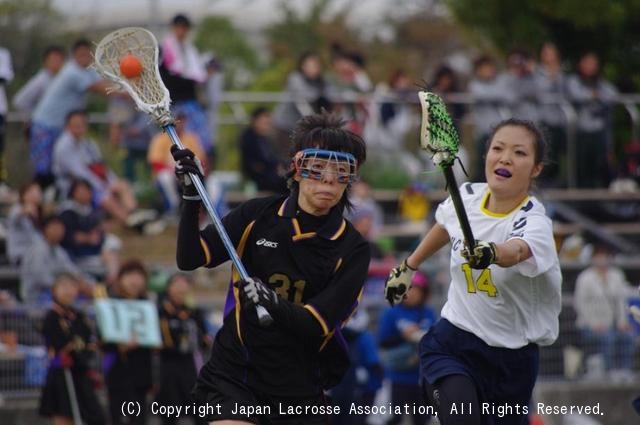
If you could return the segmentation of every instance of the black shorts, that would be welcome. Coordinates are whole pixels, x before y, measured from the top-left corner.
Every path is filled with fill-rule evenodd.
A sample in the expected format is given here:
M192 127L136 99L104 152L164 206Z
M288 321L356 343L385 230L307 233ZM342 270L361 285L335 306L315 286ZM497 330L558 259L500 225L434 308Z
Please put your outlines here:
M328 405L328 401L323 393L309 397L288 397L276 396L254 390L241 382L220 374L215 374L209 378L210 386L197 381L193 394L199 409L199 417L204 417L207 421L232 420L239 420L261 425L325 425L329 423L328 414L332 413L333 407Z

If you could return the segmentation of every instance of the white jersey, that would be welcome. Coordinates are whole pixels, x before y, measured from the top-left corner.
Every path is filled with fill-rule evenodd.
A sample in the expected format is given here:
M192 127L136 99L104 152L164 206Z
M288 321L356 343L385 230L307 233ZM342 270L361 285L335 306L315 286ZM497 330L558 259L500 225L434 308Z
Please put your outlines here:
M474 334L493 347L519 348L531 343L546 345L553 343L558 336L562 278L554 241L551 221L545 214L544 206L534 197L525 198L524 202L508 214L495 214L485 209L489 193L487 183L465 183L459 189L475 239L500 243L513 239L522 239L527 243L533 254L531 258L512 267L504 268L494 264L484 270L471 269L459 252L463 249L463 236L451 197L441 203L436 212L436 221L448 231L451 242L451 258L450 265L451 281L447 300L442 311L442 316L458 327Z

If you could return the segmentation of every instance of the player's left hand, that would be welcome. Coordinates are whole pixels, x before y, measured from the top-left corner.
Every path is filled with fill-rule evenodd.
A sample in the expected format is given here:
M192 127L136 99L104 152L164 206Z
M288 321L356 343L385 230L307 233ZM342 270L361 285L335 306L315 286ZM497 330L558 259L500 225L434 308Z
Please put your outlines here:
M497 262L497 248L495 243L484 241L477 241L473 249L469 249L465 244L465 248L460 252L472 269L484 269Z
M246 280L240 280L237 284L239 288L241 303L244 307L255 307L259 305L263 306L268 310L278 305L278 295L273 290L268 287L259 279L254 277Z

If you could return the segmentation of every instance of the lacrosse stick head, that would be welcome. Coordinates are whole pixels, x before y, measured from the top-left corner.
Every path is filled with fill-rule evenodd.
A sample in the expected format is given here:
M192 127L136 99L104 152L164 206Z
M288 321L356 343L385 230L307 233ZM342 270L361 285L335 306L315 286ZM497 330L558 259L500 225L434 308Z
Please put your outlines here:
M143 28L135 27L128 27L111 32L100 41L95 51L95 68L104 78L113 82L116 86L125 90L134 101L138 109L153 116L160 126L165 127L173 122L170 112L170 95L163 83L159 71L158 62L159 52L157 40L151 32ZM120 60L130 55L134 56L141 62L142 70L135 78L127 78L121 71Z
M425 91L419 91L418 95L422 109L422 118L420 134L420 147L432 155L432 159L435 165L443 168L452 166L457 156L459 145L459 139L457 131L441 97L433 93Z

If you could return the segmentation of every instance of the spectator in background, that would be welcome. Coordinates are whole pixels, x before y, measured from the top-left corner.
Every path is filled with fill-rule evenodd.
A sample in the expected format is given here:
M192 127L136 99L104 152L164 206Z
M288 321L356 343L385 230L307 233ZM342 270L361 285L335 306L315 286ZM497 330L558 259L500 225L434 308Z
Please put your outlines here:
M65 226L65 233L60 245L67 251L72 260L82 271L110 284L114 282L120 263L120 256L119 252L122 244L118 237L105 233L102 214L92 206L93 192L91 185L85 180L73 180L70 188L68 198L59 205L58 213Z
M614 378L622 378L628 376L633 367L634 337L627 314L628 300L632 292L632 288L626 279L623 271L618 267L612 265L612 257L609 248L601 245L596 247L592 260L592 265L580 273L577 278L574 299L577 316L576 325L580 331L589 352L603 355L606 370L612 373Z
M111 101L109 106L111 119L110 132L110 137L112 144L122 146L126 152L123 162L123 173L126 180L133 184L148 181L150 174L147 170L147 152L149 144L155 130L149 117L149 115L137 109L131 99L127 97L114 97ZM138 174L137 167L142 168L143 172Z
M618 94L617 89L600 75L600 64L598 56L592 52L588 52L580 57L577 67L577 73L569 77L567 83L567 93L570 100L575 104L578 115L576 141L576 158L570 158L576 165L576 182L578 187L589 188L607 187L610 179L610 162L613 151L611 144L611 107Z
M43 211L43 199L42 190L37 182L33 181L21 187L19 191L19 202L11 207L8 215L7 228L7 252L9 260L13 265L19 266L26 252L33 241L41 236L39 228L41 224Z
M473 115L476 155L472 173L474 181L485 181L484 170L484 155L486 144L494 126L502 120L508 100L508 89L504 83L504 79L498 78L495 60L491 56L482 55L474 61L474 75L468 86L468 91L474 101L472 108Z
M21 298L24 303L42 305L52 300L51 289L58 274L65 273L73 275L80 283L80 291L88 297L92 296L94 280L85 274L74 264L65 250L60 244L65 234L65 225L59 216L51 215L44 219L42 225L42 236L35 238L23 257L20 268L21 288Z
M6 117L8 110L8 104L5 92L5 86L12 81L14 74L10 51L0 46L0 197L10 197L11 194L9 189L5 182L6 176L6 166L4 162L5 135L6 131Z
M525 49L512 49L507 56L507 69L499 78L504 80L505 95L507 96L510 109L510 116L518 119L527 120L537 124L539 120L538 109L538 94L536 80L534 72L536 66L534 58Z
M555 44L547 41L540 50L540 62L534 74L538 96L541 102L539 106L539 116L543 127L548 136L550 151L550 160L545 168L542 182L547 181L547 185L565 187L566 182L565 168L567 148L566 117L559 103L565 100L566 94L567 77L563 69L560 52Z
M465 112L465 108L463 104L451 102L450 95L458 93L461 91L458 76L452 68L443 64L438 67L435 72L430 87L433 92L441 96L448 106L448 109L455 125L459 133L461 128L460 125Z
M88 137L88 118L85 110L75 110L67 115L65 130L57 140L53 153L52 169L56 177L56 184L60 193L64 195L68 194L73 179L84 179L91 185L94 195L93 203L101 208L120 223L130 227L138 227L146 233L155 233L155 211L139 210L135 196L131 187L126 180L120 179L106 164L96 143Z
M42 331L49 356L49 366L47 371L46 382L41 392L39 413L43 416L51 417L54 425L74 425L74 418L71 397L75 397L82 422L91 425L99 425L106 424L105 413L98 399L91 376L93 358L97 350L96 337L88 320L83 312L73 307L78 295L78 282L74 275L62 274L57 276L52 288L53 296L53 304L45 316L42 325ZM65 375L68 371L71 376L76 394L71 395Z
M422 390L419 383L419 368L418 343L422 337L436 321L436 312L427 304L430 293L427 277L421 272L416 272L411 280L412 285L402 303L394 307L388 307L383 311L379 320L378 337L386 378L391 381L391 405L396 406L422 406L424 402L422 398ZM429 415L421 415L417 413L411 416L412 425L425 425L429 420ZM388 425L396 425L402 422L402 416L396 414Z
M53 79L33 112L30 134L30 158L36 180L45 188L54 184L54 178L52 164L54 145L62 133L69 113L85 106L88 92L96 92L104 95L109 84L100 78L94 69L89 68L93 61L91 50L92 46L88 40L80 39L75 42L72 48L72 56Z
M165 294L160 303L159 308L160 327L162 338L162 347L160 353L160 389L156 399L159 404L165 406L184 406L192 404L190 393L195 383L197 375L197 369L194 356L198 355L200 350L208 348L213 342L211 337L207 334L205 322L201 311L193 307L193 295L192 291L194 282L190 275L183 273L177 273L170 277L166 289ZM162 425L171 425L177 423L177 417L163 417ZM190 413L195 424L207 423L194 412Z
M273 115L273 123L277 133L277 153L280 161L285 161L289 158L290 132L302 116L320 112L321 108L330 109L329 100L325 97L327 88L325 79L323 75L323 66L320 56L314 52L305 52L300 56L295 70L288 75L284 93L290 100L278 104Z
M165 214L172 215L177 214L180 203L180 196L178 183L176 179L174 171L175 163L171 154L170 150L172 143L171 139L167 133L163 131L154 136L149 146L147 157L147 161L153 171L153 179L156 186L159 190L163 203L163 210ZM196 134L187 130L188 122L188 117L183 113L179 113L176 117L175 125L177 133L184 147L190 149L200 160L205 170L207 169L207 157L198 137Z
M332 103L332 111L347 121L347 129L359 135L363 132L365 109L359 96L372 90L373 86L366 72L364 57L358 52L344 49L344 47L336 43L332 45L331 71L327 74L327 94ZM333 101L338 98L338 102Z
M222 64L218 58L214 56L206 62L207 79L206 84L207 115L209 123L210 135L213 145L215 146L217 142L218 136L219 119L218 114L224 91L224 82L225 78L223 70ZM216 164L212 163L213 167Z
M197 88L199 84L204 84L208 77L206 69L198 51L189 38L192 23L189 18L182 14L176 14L172 20L170 32L162 43L162 58L160 72L163 80L171 96L172 102L172 111L175 115L184 114L187 118L187 130L196 134L200 140L202 146L209 157L214 157L214 146L205 112L197 98Z
M152 387L152 352L150 348L141 346L134 340L127 343L109 343L103 344L103 369L107 392L111 421L112 425L143 425L147 423L147 394ZM118 272L116 284L110 288L109 297L117 299L132 300L147 300L147 289L148 273L146 268L139 260L128 260L122 264ZM123 416L122 405L128 402L138 403L140 415L127 417Z
M66 52L61 46L55 45L51 45L46 47L42 55L43 65L41 69L30 79L22 87L14 96L12 102L15 108L26 116L29 121L38 103L48 88L53 79L61 69L65 62L66 58Z
M355 415L349 412L352 405L367 408L373 405L376 393L382 386L384 374L374 337L368 329L369 323L369 316L365 308L360 308L349 320L343 330L343 336L348 346L351 365L341 382L332 389L330 394L335 405L340 407L340 413L331 418L331 425L366 425L367 415Z
M267 108L259 107L252 112L250 124L242 133L240 137L240 145L242 168L244 175L254 183L257 190L279 193L283 193L287 191L286 181L283 177L285 170L277 155L273 150L272 142L270 137L273 131L271 114Z

